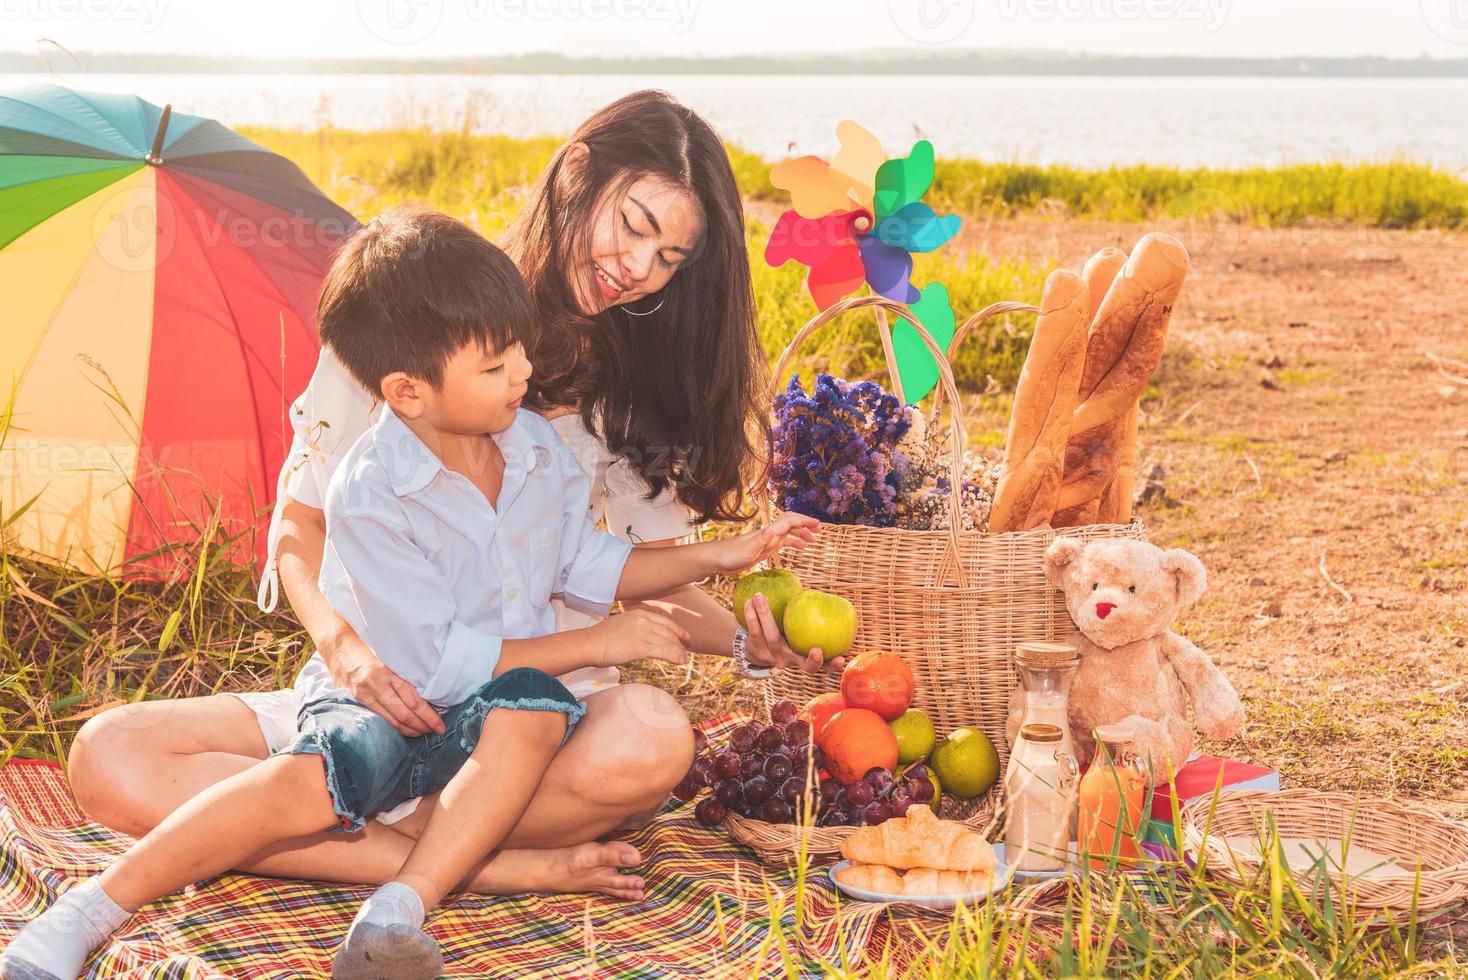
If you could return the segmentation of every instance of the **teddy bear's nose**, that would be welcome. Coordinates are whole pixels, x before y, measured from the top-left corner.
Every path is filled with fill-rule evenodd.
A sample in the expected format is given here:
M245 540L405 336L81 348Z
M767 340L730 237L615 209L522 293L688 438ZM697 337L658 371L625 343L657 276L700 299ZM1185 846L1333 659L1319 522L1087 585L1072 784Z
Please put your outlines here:
M1115 607L1115 604L1103 602L1096 604L1096 609L1097 615L1104 620Z

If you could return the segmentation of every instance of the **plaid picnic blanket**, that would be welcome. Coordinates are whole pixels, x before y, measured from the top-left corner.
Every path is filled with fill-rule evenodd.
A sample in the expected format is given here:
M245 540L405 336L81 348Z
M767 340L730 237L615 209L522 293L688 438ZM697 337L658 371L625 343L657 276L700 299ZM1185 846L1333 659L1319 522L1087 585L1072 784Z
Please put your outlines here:
M721 831L700 827L687 805L667 807L650 825L626 837L644 855L645 899L634 905L594 895L529 895L511 899L465 896L430 913L426 927L442 947L449 976L645 977L823 976L827 966L857 965L869 956L900 965L921 949L922 933L936 934L944 924L932 921L915 929L880 906L847 901L835 892L822 868L806 877L803 915L797 919L794 874L765 866ZM89 963L88 978L315 977L328 975L331 956L370 889L226 873L143 908ZM0 773L0 945L70 887L99 872L130 845L132 839L91 822L75 804L58 765L14 759ZM713 741L742 719L726 716L703 725Z

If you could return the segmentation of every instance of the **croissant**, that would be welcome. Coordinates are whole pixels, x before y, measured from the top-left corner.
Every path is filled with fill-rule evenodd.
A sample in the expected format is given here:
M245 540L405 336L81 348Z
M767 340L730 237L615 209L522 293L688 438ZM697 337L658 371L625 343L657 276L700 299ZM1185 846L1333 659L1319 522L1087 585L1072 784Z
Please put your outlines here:
M837 880L849 887L889 895L924 896L968 894L988 890L992 883L991 870L967 872L921 868L912 869L902 873L883 865L853 864L836 872Z
M997 857L993 847L978 833L958 822L939 820L928 806L913 806L903 818L890 819L877 826L856 828L841 844L842 856L859 864L882 865L898 869L919 868L958 871L987 871L996 865Z

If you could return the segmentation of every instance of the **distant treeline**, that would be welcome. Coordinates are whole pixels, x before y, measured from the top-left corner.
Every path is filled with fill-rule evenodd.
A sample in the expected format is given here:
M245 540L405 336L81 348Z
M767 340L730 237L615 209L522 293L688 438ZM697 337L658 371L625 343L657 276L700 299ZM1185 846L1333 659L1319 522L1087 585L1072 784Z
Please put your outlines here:
M1034 51L983 50L910 53L876 51L843 55L747 55L723 57L572 57L553 53L434 59L335 59L224 57L198 55L82 54L72 56L54 49L42 55L0 51L0 73L87 71L97 73L208 73L488 74L786 75L984 75L1353 77L1468 77L1468 59L1351 57L1243 58L1149 57Z

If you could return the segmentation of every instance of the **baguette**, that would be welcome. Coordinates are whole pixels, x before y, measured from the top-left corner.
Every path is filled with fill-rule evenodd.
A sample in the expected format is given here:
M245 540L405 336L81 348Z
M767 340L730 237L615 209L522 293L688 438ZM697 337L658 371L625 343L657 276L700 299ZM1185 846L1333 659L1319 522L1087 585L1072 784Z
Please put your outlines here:
M918 897L968 894L989 890L992 886L992 871L961 872L924 868L911 869L904 873L882 865L853 864L836 872L836 879L849 887L882 894Z
M1127 524L1131 517L1131 504L1136 448L1139 405L1134 405L1131 414L1123 427L1123 441L1115 474L1104 490L1101 499L1093 506L1083 507L1076 516L1076 524L1110 523ZM1082 274L1090 294L1093 312L1100 310L1107 292L1128 258L1127 253L1117 247L1107 246L1098 251L1085 265Z
M1143 237L1110 287L1088 335L1086 362L1080 381L1080 403L1073 414L1065 457L1064 475L1052 524L1056 527L1074 526L1098 515L1101 497L1121 467L1127 444L1127 424L1144 387L1160 363L1171 312L1188 270L1188 255L1181 242L1170 236L1153 233Z
M904 817L890 819L877 826L859 827L841 842L842 856L859 864L882 865L897 869L926 868L955 871L987 871L997 864L997 856L993 847L977 832L958 822L939 820L929 807L913 806Z
M1103 304L1106 294L1117 275L1126 263L1128 257L1126 252L1113 246L1105 246L1088 260L1083 268L1082 277L1088 289L1093 316L1099 312Z
M1046 281L1034 333L1016 391L1002 466L991 510L989 528L991 532L1026 530L1048 523L1055 508L1064 471L1064 454L1083 367L1087 325L1091 317L1090 295L1084 280L1067 270L1055 270Z

